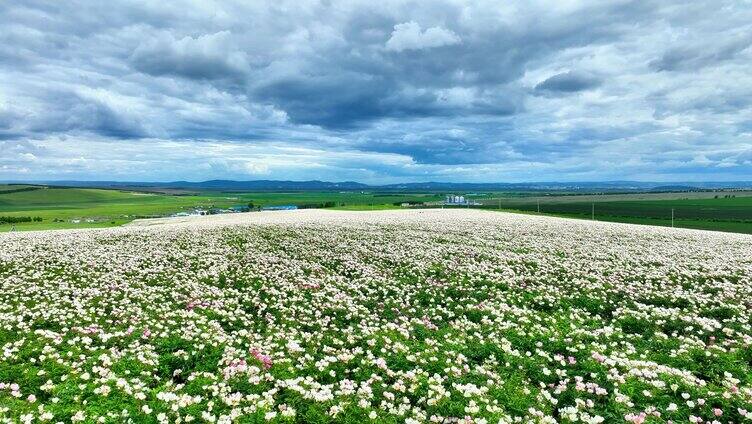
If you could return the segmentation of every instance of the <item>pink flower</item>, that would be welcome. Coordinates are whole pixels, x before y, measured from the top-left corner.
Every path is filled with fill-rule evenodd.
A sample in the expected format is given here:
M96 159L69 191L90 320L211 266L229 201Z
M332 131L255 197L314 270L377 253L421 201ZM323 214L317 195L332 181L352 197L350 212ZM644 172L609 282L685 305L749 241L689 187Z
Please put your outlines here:
M646 418L646 414L643 412L638 415L632 414L628 414L624 417L626 421L631 422L635 424L643 424Z
M241 367L246 365L246 361L243 359L235 359L230 363L230 367L237 368L237 367Z
M434 331L438 329L438 327L432 323L428 317L427 316L423 316L422 319L423 324L429 329Z
M260 353L257 349L256 350L255 348L251 350L251 355L256 359L261 362L264 369L269 369L272 365L272 360L270 356L265 354Z
M605 361L606 357L601 354L597 352L593 352L592 357L594 359L598 362L601 363Z
M715 408L714 407L713 412L716 417L720 417L723 413L723 411L719 408Z
M573 356L569 356L568 359L569 364L571 365L576 364L577 361L576 360Z

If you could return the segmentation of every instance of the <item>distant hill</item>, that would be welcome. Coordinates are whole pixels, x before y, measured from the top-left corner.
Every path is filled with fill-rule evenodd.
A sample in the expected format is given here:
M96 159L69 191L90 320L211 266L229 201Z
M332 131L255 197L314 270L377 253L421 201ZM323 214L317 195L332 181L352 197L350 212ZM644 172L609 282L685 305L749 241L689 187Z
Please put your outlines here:
M665 186L660 186L651 188L651 191L657 191L655 192L662 191L695 191L699 189L699 188L695 186L677 185L663 185Z
M305 181L263 180L240 181L232 180L211 180L199 182L182 181L166 182L83 181L39 181L26 183L44 184L52 186L127 189L209 190L218 191L360 191L367 190L390 191L455 191L459 192L478 191L555 191L588 192L602 191L607 192L621 191L625 192L638 191L692 191L718 189L752 189L752 181L726 182L703 182L679 183L620 181L586 182L536 182L514 183L469 183L427 182L372 185L352 181L332 182L315 180Z
M178 181L172 182L130 182L108 181L45 181L44 184L58 186L98 188L114 188L118 189L129 188L189 189L196 190L239 191L318 191L371 189L369 185L349 181L343 182L329 182L313 180L309 181L288 181L266 180L239 181L231 180L210 180L201 182Z
M315 180L307 181L287 181L265 180L242 181L226 180L212 180L201 182L190 182L182 181L166 183L166 187L173 188L209 189L224 190L257 190L266 191L289 190L313 191L322 190L351 190L366 189L370 187L368 185L350 181L340 182L328 182ZM160 187L160 183L147 183L154 184Z

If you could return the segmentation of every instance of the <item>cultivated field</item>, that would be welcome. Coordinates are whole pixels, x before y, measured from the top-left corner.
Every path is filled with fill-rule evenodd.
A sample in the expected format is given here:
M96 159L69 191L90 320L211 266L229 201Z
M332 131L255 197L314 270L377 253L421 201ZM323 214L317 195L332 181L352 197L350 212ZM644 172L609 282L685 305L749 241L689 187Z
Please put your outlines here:
M597 220L665 226L672 226L672 210L675 218L673 223L676 227L747 233L752 233L752 191L700 191L694 192L641 193L611 194L582 194L558 195L551 193L544 195L505 196L480 199L487 208L499 208L590 219L593 213Z
M432 210L361 212L306 210L135 222L125 228L0 234L0 420L32 422L380 422L545 423L752 422L752 236L468 210Z

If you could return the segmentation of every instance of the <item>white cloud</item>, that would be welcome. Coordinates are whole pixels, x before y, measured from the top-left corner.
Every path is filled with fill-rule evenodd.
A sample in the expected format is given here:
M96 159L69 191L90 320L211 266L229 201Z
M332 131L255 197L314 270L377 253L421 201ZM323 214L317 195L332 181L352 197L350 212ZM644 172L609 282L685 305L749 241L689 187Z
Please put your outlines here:
M260 175L269 174L270 170L268 165L262 162L261 163L253 161L248 161L243 164L243 168L248 174L255 175Z
M418 50L460 44L462 39L456 34L450 30L437 26L428 28L424 31L421 30L420 24L414 21L398 24L394 26L394 30L391 35L385 46L387 50L399 52L406 50Z

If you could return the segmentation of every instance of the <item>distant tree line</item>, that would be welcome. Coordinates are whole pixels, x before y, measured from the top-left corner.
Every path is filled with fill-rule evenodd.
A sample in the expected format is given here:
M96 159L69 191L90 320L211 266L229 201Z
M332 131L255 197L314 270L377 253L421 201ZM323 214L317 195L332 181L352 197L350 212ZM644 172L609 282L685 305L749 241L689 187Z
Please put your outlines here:
M41 217L17 216L0 216L0 224L13 224L18 223L39 222L43 221Z
M328 201L324 202L318 203L313 203L299 204L296 206L300 209L310 209L325 208L329 208L337 206L337 203L333 201Z
M39 187L22 187L24 188L19 188L3 190L0 190L0 194L6 194L22 192L39 190L41 188Z

